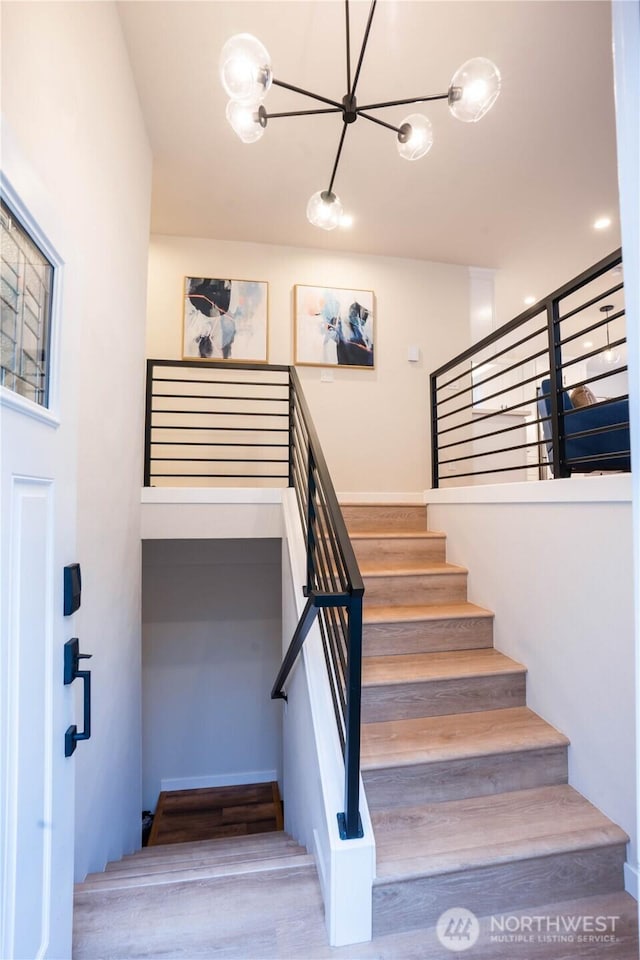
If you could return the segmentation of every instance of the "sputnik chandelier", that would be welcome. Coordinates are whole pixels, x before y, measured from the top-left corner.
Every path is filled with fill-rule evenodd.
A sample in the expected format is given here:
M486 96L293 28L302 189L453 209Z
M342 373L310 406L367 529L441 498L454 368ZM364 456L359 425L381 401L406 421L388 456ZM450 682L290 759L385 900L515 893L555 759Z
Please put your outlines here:
M377 1L372 1L353 81L351 74L349 0L345 0L347 92L341 103L274 78L269 54L261 42L251 34L243 33L231 37L224 45L220 59L220 75L223 86L230 99L226 109L226 116L233 129L244 143L254 143L262 137L269 121L278 118L337 113L342 114L342 128L335 160L327 189L314 193L307 204L307 218L314 225L330 231L339 225L343 214L342 203L333 189L348 127L361 118L393 131L396 135L398 154L408 160L416 160L429 153L433 140L432 125L427 117L419 113L410 113L397 128L370 112L398 106L446 99L450 111L456 119L469 123L477 122L487 113L499 95L501 83L499 70L489 59L479 57L468 60L455 72L446 93L413 97L405 99L358 105L356 92ZM262 102L272 85L283 88L328 105L317 109L268 113Z

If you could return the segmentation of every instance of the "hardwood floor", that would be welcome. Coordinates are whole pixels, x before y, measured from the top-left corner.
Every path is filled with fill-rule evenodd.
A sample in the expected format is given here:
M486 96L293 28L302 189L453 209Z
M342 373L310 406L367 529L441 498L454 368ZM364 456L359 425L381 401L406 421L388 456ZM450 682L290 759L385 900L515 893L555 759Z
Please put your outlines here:
M148 846L212 839L220 837L268 832L282 829L282 809L277 782L166 792L160 794L149 839Z

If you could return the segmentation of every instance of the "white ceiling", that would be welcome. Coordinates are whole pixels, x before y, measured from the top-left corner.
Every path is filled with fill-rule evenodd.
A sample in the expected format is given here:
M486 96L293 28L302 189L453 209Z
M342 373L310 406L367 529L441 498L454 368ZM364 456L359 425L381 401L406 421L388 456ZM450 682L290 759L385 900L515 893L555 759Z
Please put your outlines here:
M498 64L504 81L501 95L490 113L478 124L463 124L451 117L445 103L423 105L434 126L434 145L429 156L410 164L398 157L394 134L361 119L349 129L334 189L356 221L351 229L327 233L309 225L304 214L309 195L328 184L341 127L339 115L271 120L262 140L252 145L241 144L224 118L226 98L217 77L218 55L226 38L244 30L258 35L270 52L276 77L340 101L345 91L344 4L335 0L276 2L163 2L127 2L118 5L154 156L153 232L294 245L500 268L504 277L501 308L510 316L520 311L525 294L543 295L619 245L610 17L610 4L596 0L545 0L378 2L358 90L359 103L445 92L455 69L470 56L486 56ZM310 109L314 102L274 87L265 101L268 111ZM352 9L352 61L356 58L370 4L354 0ZM597 233L590 224L601 213L613 217L612 229ZM413 107L384 110L383 119L398 124Z

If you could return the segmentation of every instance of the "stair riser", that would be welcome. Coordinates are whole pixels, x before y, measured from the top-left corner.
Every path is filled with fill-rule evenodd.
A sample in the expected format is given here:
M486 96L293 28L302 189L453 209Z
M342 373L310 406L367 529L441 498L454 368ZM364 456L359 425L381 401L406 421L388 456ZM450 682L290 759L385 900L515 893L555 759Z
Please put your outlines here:
M371 624L363 624L363 656L375 656L439 652L470 649L489 648L493 646L493 619L489 617L481 617L398 623L394 622Z
M430 574L364 577L365 591L365 603L383 605L421 605L465 602L467 598L467 573Z
M410 538L382 538L352 539L352 543L357 560L362 562L373 561L383 562L389 565L402 564L408 562L446 562L446 541L444 537L437 537L423 538L412 537Z
M557 901L570 900L623 890L624 844L580 851L561 853L466 871L386 883L376 882L373 891L373 937L435 925L442 913L450 908L464 906L479 917L539 906Z
M418 764L370 771L362 770L369 809L373 811L395 809L415 805L461 799L477 796L490 796L498 793L567 783L567 752L566 747L550 748L432 763Z
M427 515L425 506L398 505L343 505L341 509L348 529L353 532L382 531L423 531L427 529Z
M514 673L475 677L467 677L423 682L366 686L362 690L362 719L364 723L397 719L436 716L492 710L525 705L526 673Z

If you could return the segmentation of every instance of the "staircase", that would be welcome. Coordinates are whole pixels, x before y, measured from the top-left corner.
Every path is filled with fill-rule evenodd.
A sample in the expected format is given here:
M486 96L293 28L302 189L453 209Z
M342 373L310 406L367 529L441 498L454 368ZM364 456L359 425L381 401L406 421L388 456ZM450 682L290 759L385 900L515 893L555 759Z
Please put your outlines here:
M432 926L446 909L463 906L482 916L623 890L626 834L567 784L567 738L526 707L526 668L492 648L493 614L467 601L467 570L446 562L445 535L427 530L425 506L343 506L343 511L365 583L362 710L362 773L376 838L377 872L373 893L373 937Z
M282 900L292 900L304 890L314 894L317 886L316 868L312 857L283 831L212 840L150 846L117 862L109 863L104 873L89 874L84 883L76 885L74 899L74 960L85 958L179 957L190 958L223 955L226 943L234 956L233 944L250 944L256 955L273 955L263 917L274 917L282 908Z

